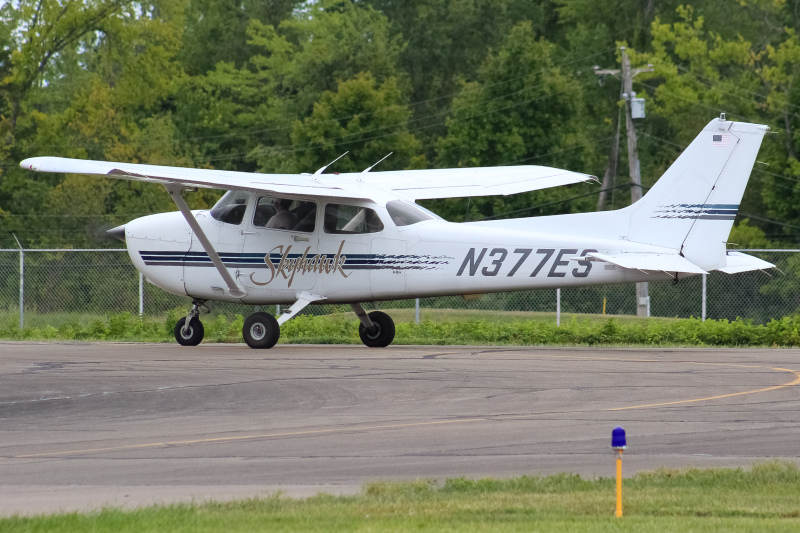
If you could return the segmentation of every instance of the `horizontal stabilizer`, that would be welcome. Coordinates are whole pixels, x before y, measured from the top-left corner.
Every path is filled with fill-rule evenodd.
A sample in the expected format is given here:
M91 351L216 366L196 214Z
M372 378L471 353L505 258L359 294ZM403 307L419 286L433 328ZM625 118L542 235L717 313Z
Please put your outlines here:
M775 265L766 261L760 259L740 252L728 251L725 259L726 263L724 267L719 268L716 270L729 274L733 274L750 271L759 270L763 270L776 267Z
M643 253L625 253L610 255L594 252L586 253L586 256L599 261L609 262L624 268L640 270L675 272L700 274L707 273L705 271L682 256L675 254ZM585 260L585 258L576 257L577 260Z

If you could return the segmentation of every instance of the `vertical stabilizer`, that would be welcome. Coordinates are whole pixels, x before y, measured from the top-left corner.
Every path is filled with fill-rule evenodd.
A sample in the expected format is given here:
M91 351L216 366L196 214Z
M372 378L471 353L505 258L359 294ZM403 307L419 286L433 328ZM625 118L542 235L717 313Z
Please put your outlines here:
M725 246L764 135L768 130L768 126L727 121L721 117L710 122L698 136L640 201L630 207L630 241L678 249L688 260L706 270L712 270L725 265Z

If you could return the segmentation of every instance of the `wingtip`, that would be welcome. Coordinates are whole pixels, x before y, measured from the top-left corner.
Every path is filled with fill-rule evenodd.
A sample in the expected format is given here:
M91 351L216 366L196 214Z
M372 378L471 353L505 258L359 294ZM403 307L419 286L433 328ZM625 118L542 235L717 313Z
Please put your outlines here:
M36 164L36 159L38 158L27 158L22 161L19 164L20 167L27 170L31 170L35 171L38 170L38 166Z

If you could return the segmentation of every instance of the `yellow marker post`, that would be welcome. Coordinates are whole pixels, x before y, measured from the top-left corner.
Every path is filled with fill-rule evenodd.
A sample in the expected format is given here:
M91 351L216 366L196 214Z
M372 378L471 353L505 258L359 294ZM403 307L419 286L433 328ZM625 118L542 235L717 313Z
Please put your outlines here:
M622 498L622 450L618 450L618 455L616 463L616 517L623 517Z
M616 469L616 517L623 517L622 500L622 457L623 451L627 448L625 430L621 427L615 427L612 432L612 443L611 447L617 452Z
M605 315L606 313L606 305L607 299L608 298L604 297L603 302L603 307L602 314Z

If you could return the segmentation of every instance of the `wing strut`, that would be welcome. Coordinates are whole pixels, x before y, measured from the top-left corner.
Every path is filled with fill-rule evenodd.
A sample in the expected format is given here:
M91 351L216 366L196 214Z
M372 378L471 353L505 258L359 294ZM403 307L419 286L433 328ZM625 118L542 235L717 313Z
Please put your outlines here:
M195 234L214 265L222 277L228 287L228 291L230 295L236 298L241 298L247 295L247 292L238 286L216 251L213 247L186 203L181 194L182 185L164 184L165 187Z

